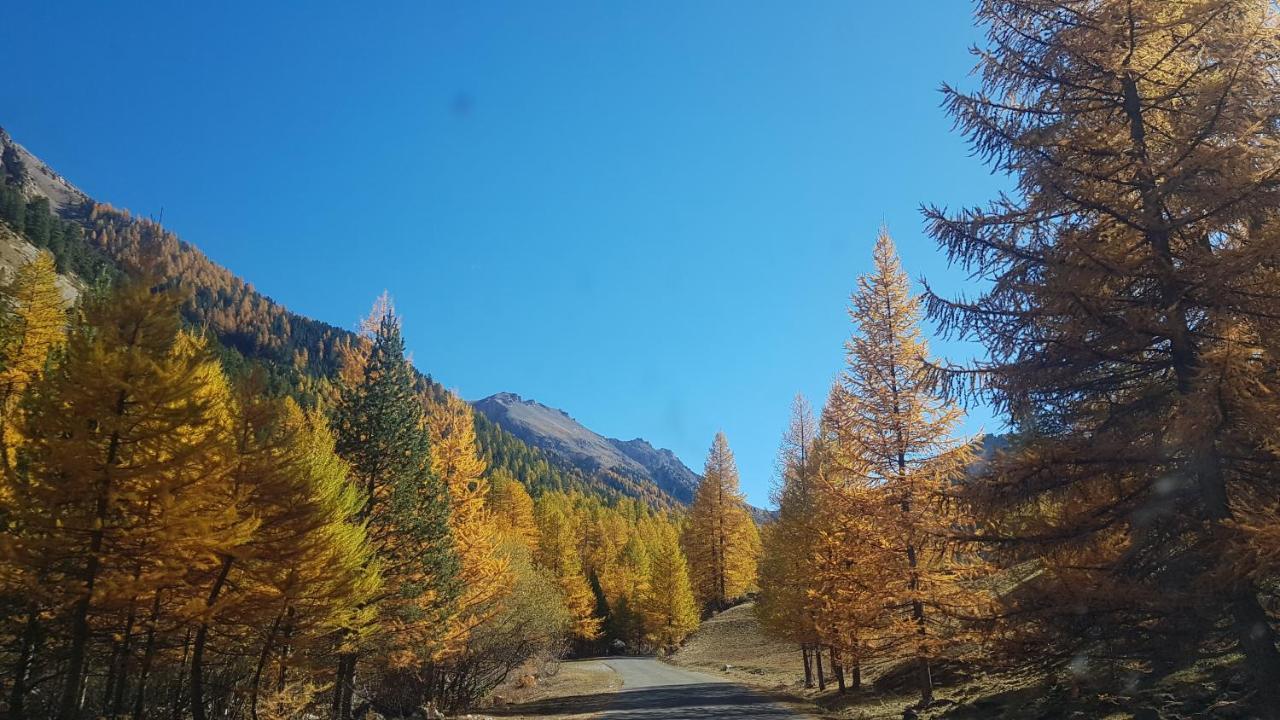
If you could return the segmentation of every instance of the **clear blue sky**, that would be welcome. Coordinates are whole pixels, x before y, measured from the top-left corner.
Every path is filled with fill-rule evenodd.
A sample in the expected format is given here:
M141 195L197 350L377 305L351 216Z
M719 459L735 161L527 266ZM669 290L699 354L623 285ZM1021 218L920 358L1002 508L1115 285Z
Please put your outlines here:
M846 296L869 263L876 228L888 222L911 274L956 291L966 284L923 234L919 203L981 203L1002 184L974 159L939 107L941 82L968 84L975 39L968 2L470 2L116 3L24 1L4 9L5 80L0 85L0 126L97 199L154 216L259 288L298 312L350 327L385 287L405 317L408 342L418 366L471 400L505 389L557 406L603 434L667 446L698 471L716 429L728 433L750 500L764 505L792 395L801 390L819 403L842 361Z

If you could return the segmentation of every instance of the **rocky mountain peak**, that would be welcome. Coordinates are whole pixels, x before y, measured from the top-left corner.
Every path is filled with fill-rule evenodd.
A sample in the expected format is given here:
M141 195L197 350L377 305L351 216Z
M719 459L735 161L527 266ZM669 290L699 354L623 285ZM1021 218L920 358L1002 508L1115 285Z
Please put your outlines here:
M605 437L584 426L563 410L551 407L511 392L501 392L472 403L476 409L504 429L528 443L560 456L587 472L610 471L635 479L649 481L678 503L691 502L699 478L669 450L655 448L645 440L638 438L626 441Z

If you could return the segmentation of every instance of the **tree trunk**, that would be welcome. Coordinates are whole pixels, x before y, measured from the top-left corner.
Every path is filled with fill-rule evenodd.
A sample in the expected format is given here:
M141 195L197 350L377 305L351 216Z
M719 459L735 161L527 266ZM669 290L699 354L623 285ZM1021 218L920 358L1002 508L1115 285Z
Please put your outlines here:
M156 628L160 610L161 590L157 589L154 594L147 630L142 661L139 670L139 675L133 701L132 720L143 720L145 704L145 689L155 652Z
M171 720L180 720L183 708L183 700L186 696L184 690L188 665L188 656L190 648L191 632L188 628L184 638L182 658L178 666L179 670L179 675L172 698L171 709Z
M1164 218L1157 179L1152 173L1146 138L1144 104L1134 72L1127 72L1121 80L1125 111L1130 127L1130 136L1138 161L1137 179L1146 239L1158 261L1162 304L1169 317L1169 347L1179 393L1187 397L1195 393L1195 380L1200 368L1199 351L1192 339L1192 332L1184 302L1186 282L1176 276L1176 265L1170 243L1170 230ZM1258 696L1254 706L1270 720L1280 720L1280 653L1276 647L1277 635L1257 597L1257 592L1251 579L1241 577L1224 590L1234 633L1246 659L1245 666L1252 677ZM1202 506L1212 525L1213 534L1220 536L1223 522L1232 519L1225 478L1211 438L1199 449L1193 467L1199 487Z
M855 659L852 663L850 668L851 676L851 680L850 684L852 689L857 690L861 688L862 681L860 660Z
M825 691L825 677L823 668L821 646L814 645L813 656L815 661L818 686L819 691Z
M837 681L839 694L845 694L846 690L846 685L844 669L841 660L841 654L833 645L830 649L831 659L831 665L834 671Z
M812 688L814 684L809 646L803 643L801 646L804 668L804 688Z
M920 665L919 669L921 690L921 698L919 707L926 708L932 705L933 701L933 688L930 661L924 657L919 658Z
M121 643L118 639L111 642L111 650L107 666L107 672L101 704L102 714L108 714L117 681L119 660L121 651Z
M257 663L250 687L250 713L252 720L257 720L257 706L261 680L265 666L273 649L276 635L285 612L281 611L274 619L265 639Z
M27 616L19 639L20 643L13 671L13 684L10 691L8 712L10 720L25 720L25 701L27 689L26 683L29 678L40 637L40 626L37 612L32 605L28 605Z
M332 694L331 715L331 720L338 720L340 716L342 704L343 686L347 661L347 655L341 652L338 656L338 663L336 668ZM283 685L283 679L280 684Z
M334 714L334 720L351 720L355 673L358 656L354 653L344 653L339 656L339 663L337 675L335 679Z
M124 633L117 658L117 667L114 672L115 678L115 683L105 705L108 709L108 716L113 717L123 714L124 698L128 684L130 659L132 651L132 638L137 617L135 596L130 602Z
M209 620L205 619L200 624L197 630L193 647L191 667L191 709L193 720L207 720L204 693L203 659L208 635ZM233 563L233 557L225 555L218 574L206 600L206 612L213 607L226 581Z
M71 618L71 641L65 678L58 716L59 720L78 720L83 696L85 664L89 635L88 616L100 566L100 556L104 539L104 526L107 520L111 487L111 468L115 466L118 460L120 437L118 432L113 432L109 441L101 478L98 483L93 529L91 533L85 569L83 593L74 606ZM120 390L117 395L115 417L123 416L127 397L125 390ZM137 329L128 346L136 343Z
M88 615L100 566L99 555L101 551L104 535L102 527L107 511L107 490L104 486L100 491L97 507L98 522L91 534L85 573L85 581L83 593L73 607L71 622L71 640L66 673L58 716L59 720L75 720L79 717L89 634Z
M357 657L355 653L350 653L343 685L344 691L340 710L341 716L340 720L352 720L352 710L354 691L354 684L357 662Z
M291 641L293 630L293 624L294 610L291 605L286 611L286 618L282 636L279 666L279 674L276 688L277 692L283 692L285 686L288 667L288 662L291 652Z

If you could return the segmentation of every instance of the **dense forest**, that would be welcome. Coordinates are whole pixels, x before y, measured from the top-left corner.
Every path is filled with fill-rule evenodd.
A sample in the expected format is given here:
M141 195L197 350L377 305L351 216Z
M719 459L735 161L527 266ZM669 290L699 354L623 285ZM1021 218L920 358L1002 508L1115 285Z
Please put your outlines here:
M259 365L228 369L205 336L182 322L183 290L152 276L125 276L93 289L69 310L55 287L56 261L45 252L5 283L0 457L3 461L2 644L8 717L294 717L306 707L328 706L336 716L410 714L429 702L448 709L470 705L526 662L616 644L633 651L673 646L697 625L697 613L676 517L640 501L545 489L536 498L505 467L488 465L479 451L472 409L456 396L422 384L405 359L398 319L387 301L379 302L351 349L351 362L328 400L313 408L271 390Z

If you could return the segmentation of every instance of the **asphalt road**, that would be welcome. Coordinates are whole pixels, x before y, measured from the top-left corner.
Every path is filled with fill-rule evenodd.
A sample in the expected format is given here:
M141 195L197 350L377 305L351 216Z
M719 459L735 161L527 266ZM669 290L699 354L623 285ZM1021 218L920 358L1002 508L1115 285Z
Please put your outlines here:
M599 713L595 717L603 720L799 720L804 717L774 703L766 697L745 687L714 676L683 669L649 658L606 658L593 661L609 667L621 677L624 687L613 693L555 699L520 707L521 714L550 718L565 715L581 715Z

